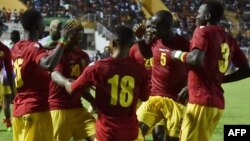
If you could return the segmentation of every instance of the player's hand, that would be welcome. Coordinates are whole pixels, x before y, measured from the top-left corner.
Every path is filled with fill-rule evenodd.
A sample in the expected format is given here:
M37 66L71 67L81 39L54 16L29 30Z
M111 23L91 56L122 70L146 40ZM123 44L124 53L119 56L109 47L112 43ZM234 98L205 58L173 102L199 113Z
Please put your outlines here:
M69 94L70 95L72 95L71 84L74 80L75 79L70 78L69 79L68 78L64 84L64 86L66 90Z
M146 27L146 30L144 35L145 41L147 44L150 44L156 36L157 29L155 27L149 26L151 27Z
M183 104L184 105L186 105L188 101L189 97L188 94L188 90L187 86L185 87L179 92L178 96L177 101Z
M76 33L77 32L75 28L74 27L74 23L67 23L69 24L65 24L62 29L61 32L61 38L63 38L64 39L67 44Z
M136 37L140 39L141 38L142 38L146 30L146 24L145 26L146 21L142 21L141 23L137 24L134 25L133 30Z
M53 41L48 43L44 45L43 44L43 48L50 50L55 48L56 47L58 42L57 41Z

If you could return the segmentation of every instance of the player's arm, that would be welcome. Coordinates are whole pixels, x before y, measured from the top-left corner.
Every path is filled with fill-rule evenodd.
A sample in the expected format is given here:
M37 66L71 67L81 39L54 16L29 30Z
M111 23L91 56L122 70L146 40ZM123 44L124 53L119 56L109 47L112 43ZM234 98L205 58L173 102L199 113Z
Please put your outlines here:
M40 66L45 69L49 70L53 70L54 68L59 62L62 56L66 43L65 39L63 38L61 38L57 45L57 46L51 54L42 58L41 58L40 62Z
M148 38L144 38L142 37L146 35L146 28L144 24L138 24L134 26L133 29L135 35L137 39L138 47L139 45L139 50L143 57L147 59L151 58L152 56L152 51L150 47L151 47L151 41L153 41Z
M247 78L248 77L250 77L250 68L248 63L246 63L242 64L241 66L239 66L237 70L231 74L227 75L226 74L223 80L223 83L233 82L236 81Z
M231 62L237 69L232 74L226 75L225 76L222 83L232 82L240 80L246 78L250 76L250 67L248 62L249 62L244 53L240 48L236 40L234 39L233 38L231 45L233 48L234 46L234 52L232 58L232 62Z
M198 48L194 48L193 50L189 52L185 52L178 50L171 51L171 58L174 59L180 60L182 62L189 64L189 65L198 66L202 63L205 57L205 53L200 49Z
M66 91L70 94L72 93L71 87L71 83L74 81L71 79L69 79L64 76L59 72L58 71L54 71L51 73L51 77L54 82L63 87L65 87Z
M9 85L11 89L12 95L14 96L16 94L15 81L14 73L13 68L11 56L11 54L9 50L6 52L5 60L4 58L4 63L7 75L7 80Z
M58 71L54 71L51 73L51 77L54 82L59 85L63 87L64 87L67 80L68 79L64 76Z
M148 59L152 58L153 54L152 56L152 51L150 47L150 45L149 45L144 41L146 40L141 40L139 41L138 42L139 50L143 57L147 59Z
M49 55L42 58L41 58L40 62L40 66L44 68L45 69L52 71L59 62L62 56L64 49L70 41L72 36L73 35L74 35L76 31L72 29L72 25L68 24L68 25L66 24L63 28L61 32L61 37L58 42L56 47L53 52Z

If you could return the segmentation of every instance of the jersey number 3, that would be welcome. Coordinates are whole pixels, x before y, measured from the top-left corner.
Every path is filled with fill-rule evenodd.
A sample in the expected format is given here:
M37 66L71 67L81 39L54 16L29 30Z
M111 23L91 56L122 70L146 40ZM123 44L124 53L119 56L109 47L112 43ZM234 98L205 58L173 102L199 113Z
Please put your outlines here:
M219 69L219 70L221 73L225 73L226 72L229 65L229 59L230 49L227 43L222 43L221 46L222 59L220 59L218 63Z
M111 99L110 104L112 105L116 105L118 104L123 107L128 107L132 104L133 98L133 94L134 96L133 90L135 86L134 78L130 76L124 76L121 78L120 79L119 75L114 75L112 78L108 79L108 83L111 84Z

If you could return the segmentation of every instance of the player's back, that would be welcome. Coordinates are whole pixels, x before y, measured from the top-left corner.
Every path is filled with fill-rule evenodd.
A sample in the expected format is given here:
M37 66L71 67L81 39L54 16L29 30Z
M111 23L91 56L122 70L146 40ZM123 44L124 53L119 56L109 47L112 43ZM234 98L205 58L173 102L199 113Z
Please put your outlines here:
M201 46L200 43L203 42L204 44L202 48L202 49L205 53L205 58L201 68L194 68L195 72L191 71L191 75L193 73L198 73L200 74L198 80L198 81L205 82L212 87L213 85L217 85L217 87L220 87L224 74L226 71L230 60L228 60L230 55L230 46L228 46L227 39L227 34L222 26L214 26L210 25L212 26L208 26L201 28L196 28L196 33L193 38L191 42L191 48L197 46L197 47ZM197 37L203 37L201 38L197 39L199 38ZM196 42L193 41L195 40Z
M202 90L203 98L198 100L194 97L190 97L190 101L203 104L210 106L216 106L224 109L224 103L223 90L221 86L222 81L225 73L231 61L231 50L233 46L230 46L231 43L229 42L227 34L222 26L211 25L209 26L201 27L197 27L194 33L191 43L191 49L196 48L200 48L205 54L205 58L200 67L193 67L189 72L188 78L192 78L188 81L190 93L200 93Z
M34 112L43 111L48 109L48 87L49 81L50 79L47 71L43 69L42 68L39 64L41 58L47 55L46 50L42 49L38 43L37 42L29 41L24 41L24 40L15 44L15 45L11 50L12 56L13 62L14 60L14 65L16 76L16 82L17 94L15 98L14 109L14 116L19 116L28 113Z
M144 69L138 66L132 59L128 58L121 60L114 59L110 57L103 60L95 62L96 67L94 71L95 71L97 77L95 83L96 89L96 93L97 107L100 111L102 113L108 116L113 117L124 117L135 116L135 110L138 98L143 99L141 100L146 100L148 96L147 92L143 92L148 88L144 84L147 79L146 73Z
M44 85L44 84L48 84L49 79L48 72L40 67L39 65L40 57L45 55L43 54L47 54L45 50L41 48L39 44L37 42L27 41L20 41L11 49L12 57L13 60L16 73L17 83L17 90L19 91L25 92L26 90L31 92L32 91L47 91L48 89L48 85ZM38 80L36 79L44 80L42 81L35 81L33 80Z

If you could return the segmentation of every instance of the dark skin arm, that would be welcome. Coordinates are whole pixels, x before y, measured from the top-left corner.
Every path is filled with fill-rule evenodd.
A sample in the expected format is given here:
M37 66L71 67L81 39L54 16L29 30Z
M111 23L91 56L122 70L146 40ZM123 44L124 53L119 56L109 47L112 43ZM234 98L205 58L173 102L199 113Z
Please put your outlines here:
M68 80L67 78L63 76L60 72L56 71L54 71L51 73L51 77L54 82L63 87L64 87L66 83ZM94 101L94 97L90 94L90 90L94 88L91 87L89 89L88 87L85 91L86 94L82 95L83 99L84 98L91 103Z
M68 88L71 92L71 83L74 80L72 79L68 80L70 79L68 79L64 76L58 71L54 71L51 73L51 77L54 82L59 85L63 87L65 87L67 83L67 87L68 89L66 89L69 93ZM88 89L87 87L82 95L82 97L88 101L92 106L93 108L97 107L95 105L95 98L91 95L90 90L94 88L90 87ZM69 82L67 81L71 81L71 82Z
M59 72L57 71L55 71L51 73L51 77L54 82L63 87L65 87L66 91L70 94L72 94L71 85L71 84L74 80L73 79L69 79L64 76Z
M65 26L64 26L61 32L61 38L62 36L61 40L63 37L63 44L61 43L62 41L59 41L59 42L53 52L53 53L48 56L41 58L40 62L40 66L45 69L48 70L52 71L59 62L62 56L64 49L70 41L72 36L74 35L76 31L73 28L72 30L72 25L67 25Z
M184 62L192 66L197 66L201 65L201 64L203 61L205 57L205 53L201 50L197 48L194 48L192 51L188 52L187 56L186 57L186 62ZM175 51L171 51L171 58L173 59L177 59L175 56L175 55L177 51L178 50L173 50Z
M248 63L244 64L243 63L240 67L239 65L239 69L233 73L228 75L225 75L225 76L222 83L225 83L232 82L244 79L250 77L250 68Z
M14 67L12 65L11 59L11 55L9 51L8 53L10 54L6 56L9 56L5 58L4 61L4 65L8 67L6 67L7 79L8 83L11 89L12 95L14 99L15 94L16 94L15 79L14 75L13 74L13 70L9 70L10 67Z
M229 75L226 75L223 80L223 83L233 82L236 81L246 78L250 76L250 68L247 62L246 64L242 64L237 71ZM203 51L199 49L196 48L194 49L190 52L188 54L186 59L186 63L188 63L188 64L196 66L201 64L205 57L205 55ZM174 51L170 54L173 55Z
M64 46L63 48L60 44L58 45L57 46L51 55L41 58L40 62L40 66L45 69L48 70L52 71L59 62L62 56L64 50Z
M54 82L63 87L65 87L66 91L70 94L72 93L71 87L71 83L75 80L71 79L68 79L59 72L58 71L54 71L51 73L51 77Z
M150 36L151 35L146 36L146 29L145 25L141 23L142 24L138 24L133 27L133 30L135 35L138 39L139 50L143 57L147 59L151 58L152 56L152 51L150 47L151 47L150 45L152 41L153 36L151 39ZM145 36L149 38L143 38L143 36Z
M196 48L194 49L190 52L188 54L186 58L186 63L194 66L200 65L203 61L205 57L205 53L201 50Z
M62 75L59 71L54 71L51 73L51 77L54 82L63 87L64 87L65 84L67 80L67 78Z
M152 58L153 54L152 56L152 51L149 44L148 46L144 40L140 40L142 41L138 41L139 49L140 52L144 58L148 59Z

